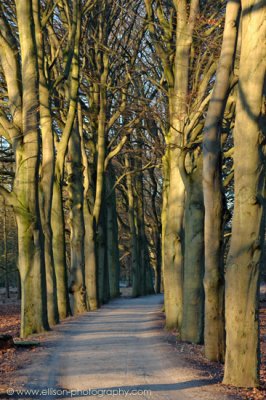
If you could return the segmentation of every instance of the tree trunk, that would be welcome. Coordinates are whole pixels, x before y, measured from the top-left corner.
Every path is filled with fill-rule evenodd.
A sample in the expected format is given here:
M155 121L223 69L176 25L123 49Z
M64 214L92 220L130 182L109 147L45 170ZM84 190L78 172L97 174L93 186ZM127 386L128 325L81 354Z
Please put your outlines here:
M14 185L14 192L18 201L15 208L18 227L19 267L21 279L22 292L21 313L21 336L25 337L36 332L40 332L49 328L47 318L43 241L39 210L38 193L38 176L40 149L40 144L38 128L39 123L37 118L38 100L36 87L37 77L37 55L33 27L34 27L31 1L16 0L16 7L21 54L22 76L22 123L23 143L21 140L15 149L16 163L16 173Z
M204 278L205 300L205 331L204 335L205 349L205 354L208 359L212 361L221 361L224 357L224 282L223 271L224 267L223 254L223 212L222 189L221 166L221 127L224 110L229 92L230 82L230 76L233 70L235 50L236 50L240 4L236 2L229 1L227 7L223 41L219 65L217 71L215 83L206 119L203 143L203 182L205 213L205 274Z
M85 239L84 237L85 255L85 282L87 297L87 309L93 311L98 308L97 281L96 249L95 244L95 234L93 213L94 201L94 194L92 178L92 174L94 166L93 161L95 154L91 155L92 161L90 164L85 150L85 145L83 137L83 126L81 105L78 103L78 110L79 132L81 140L82 160L83 165L84 187L84 203L83 207L84 211Z
M108 57L106 53L103 53L103 57L99 63L98 67L101 72L102 69L101 80L99 87L99 108L97 132L97 157L96 178L95 197L93 213L96 242L97 272L98 275L97 280L97 287L99 303L102 304L108 301L109 295L108 270L106 262L106 227L105 223L106 213L105 204L103 204L103 200L105 191L105 180L104 165L106 150L106 132L105 128L107 111L106 86L108 71Z
M161 239L160 232L158 231L156 231L156 272L155 287L155 291L157 294L161 293L161 288L162 274L161 255L161 250L162 252L161 245Z
M180 150L176 147L181 145L181 139L171 128L167 152L165 156L169 167L169 182L167 200L165 200L167 207L165 210L165 215L161 215L165 225L164 229L163 258L163 269L164 289L165 299L164 297L166 320L166 326L168 329L181 327L182 317L183 291L183 255L182 251L183 231L184 199L184 186L179 169L179 164Z
M129 157L127 154L125 160L125 164L128 173L126 179L127 185L128 207L128 214L130 231L131 249L131 261L132 283L132 296L135 297L139 296L141 294L140 289L140 267L138 247L137 234L136 222L135 217L135 206L133 190L132 183L132 175L130 169L130 164Z
M119 260L118 239L117 212L116 214L116 199L115 192L113 189L115 182L114 176L114 172L110 164L106 175L107 197L106 203L107 211L107 259L109 280L110 292L110 298L114 298L119 296L119 284L120 264Z
M179 168L179 160L184 141L184 130L187 117L187 105L189 85L189 69L190 53L195 22L199 11L199 1L195 0L188 5L186 1L173 0L172 5L176 15L175 28L164 15L160 2L153 9L153 1L145 0L151 35L155 37L154 45L163 65L165 78L168 86L169 118L170 129L166 137L167 146L163 161L164 167L164 185L162 219L162 256L165 312L166 316L166 328L181 327L182 319L183 289L183 224L185 191ZM152 19L155 10L162 28L161 39L166 42L164 47L156 39L154 23ZM169 32L175 33L175 52L172 51L172 43L169 39Z
M33 8L36 43L38 57L39 87L40 117L40 123L42 142L42 154L41 177L39 194L40 200L40 212L44 237L44 246L45 266L46 276L47 298L47 303L48 321L50 325L56 325L59 321L59 317L57 301L56 279L54 263L52 240L51 217L53 186L55 157L54 150L54 143L51 114L49 100L49 92L46 79L44 73L44 62L43 41L41 24L40 19L40 5L38 0L33 0Z
M52 213L51 223L53 235L53 252L55 268L57 291L57 297L59 316L61 320L64 319L71 314L69 298L68 291L68 283L66 257L65 232L65 226L63 208L63 204L61 184L61 178L58 179L58 175L56 174L53 186Z
M85 232L85 283L87 295L87 305L89 310L92 311L96 310L98 308L97 281L97 274L95 240L94 235L95 237L93 218L88 205L89 201L87 197L84 197L84 210Z
M97 257L98 289L98 293L99 303L103 304L107 303L110 297L109 282L109 274L107 260L107 238L106 219L106 215L107 211L105 202L101 206L101 210L99 220L97 227Z
M266 7L258 0L246 1L241 1L242 9L242 33L238 91L238 97L236 107L236 119L234 132L235 201L232 229L232 236L226 271L225 309L226 313L226 350L224 383L237 386L250 387L259 386L259 358L258 303L259 263L263 240L261 226L263 206L262 202L264 186L264 161L262 157L262 135L259 124L262 102L262 97L265 75L265 65L266 49L265 44L266 24Z
M77 124L75 122L68 146L68 166L67 170L68 174L68 198L70 206L69 216L70 236L70 251L71 255L69 292L72 296L73 310L74 315L87 311L86 302L85 273L84 238L85 232L83 210L83 170L81 151L81 142Z
M144 196L142 164L142 144L140 140L137 144L137 149L139 154L136 158L134 165L137 171L135 182L135 195L136 199L135 202L136 206L135 208L137 228L137 233L138 247L140 267L140 294L143 295L155 293L154 292L152 277L152 273L147 239L145 229L144 206Z
M164 272L165 268L164 264L165 244L165 235L167 216L168 201L169 181L169 164L168 149L166 149L166 152L162 159L163 184L162 197L162 201L161 222L162 226L161 231L162 231L161 236L161 252L162 274L162 278L161 282L163 287L163 291L165 292L164 283Z
M168 148L166 153L169 170L169 181L166 218L165 222L164 255L163 253L165 302L166 324L167 328L181 327L182 323L183 293L183 223L185 194L184 185L179 168L179 160L184 142L184 129L187 116L187 103L189 84L189 64L193 30L199 7L199 1L191 2L189 16L186 2L182 2L174 0L173 4L175 8L177 16L176 34L176 49L171 72L168 65L164 66L168 76L169 115L170 129L166 140Z
M57 292L59 315L61 320L70 314L70 307L68 294L65 237L65 227L63 207L62 185L64 177L64 166L66 153L76 114L79 83L79 50L81 27L81 15L80 0L73 1L73 19L71 36L73 36L73 48L69 48L69 53L74 52L70 60L72 61L71 66L69 102L68 112L66 122L63 130L61 139L56 148L57 154L55 168L53 192L52 211L53 250L56 277L57 287Z
M192 172L184 177L186 192L186 203L184 219L184 224L186 229L185 234L184 276L183 291L184 289L183 302L183 312L181 334L181 340L193 343L203 343L204 313L204 291L203 286L204 264L204 210L202 184L202 159L201 154L197 157L194 151L194 156L196 167L192 167Z

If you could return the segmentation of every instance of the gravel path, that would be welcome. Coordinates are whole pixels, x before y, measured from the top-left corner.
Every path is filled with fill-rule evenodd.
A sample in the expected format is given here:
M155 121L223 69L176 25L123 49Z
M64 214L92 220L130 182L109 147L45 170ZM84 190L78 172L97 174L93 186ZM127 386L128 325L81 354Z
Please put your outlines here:
M192 368L178 354L173 345L167 339L169 335L162 329L163 323L161 311L163 299L161 295L131 299L120 298L110 302L99 310L64 322L49 336L46 348L33 354L32 363L24 369L17 372L18 382L25 384L24 389L37 390L37 392L25 393L20 395L16 393L8 398L55 399L59 398L70 399L83 399L87 397L93 398L116 399L132 398L136 399L203 400L224 400L230 398L228 394L202 371Z

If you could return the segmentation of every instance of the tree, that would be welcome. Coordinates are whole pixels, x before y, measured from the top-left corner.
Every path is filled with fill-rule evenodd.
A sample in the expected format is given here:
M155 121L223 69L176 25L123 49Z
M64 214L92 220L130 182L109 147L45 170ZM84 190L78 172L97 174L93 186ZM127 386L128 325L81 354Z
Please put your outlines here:
M203 189L204 195L205 217L204 239L205 243L205 273L204 278L205 300L205 324L204 333L205 353L208 359L215 361L223 360L224 356L225 343L224 332L224 264L223 241L223 214L224 210L223 199L222 176L221 135L223 116L233 79L234 62L237 44L240 4L238 1L229 1L227 5L222 47L213 90L209 105L205 122L203 144Z
M42 159L41 166L39 192L40 213L42 225L44 241L44 255L46 279L47 303L48 322L51 326L57 324L59 319L56 284L56 279L53 252L51 220L52 199L53 189L54 167L55 154L54 151L54 141L50 103L50 96L45 73L44 42L42 32L40 2L37 0L33 0L32 4L34 21L35 35L38 64L38 80L39 112L42 152Z
M146 1L150 35L158 57L163 67L163 73L157 87L168 96L168 129L165 129L166 150L163 160L164 182L162 216L162 253L165 297L166 325L170 327L176 326L180 327L182 339L190 341L200 343L203 336L203 309L204 305L203 286L203 235L204 231L203 220L202 181L201 175L202 167L201 145L204 116L210 97L211 84L216 67L216 51L210 40L212 34L218 37L221 17L223 10L215 4L211 7L197 1L186 2L186 1L172 2ZM191 223L192 213L197 220L196 224ZM193 233L197 224L197 233ZM210 15L214 22L209 22ZM192 245L194 251L189 251Z
M260 256L263 244L262 225L263 202L265 171L265 163L263 149L263 138L260 123L262 104L262 98L265 81L265 63L266 53L265 38L266 28L265 24L266 14L266 8L264 2L257 0L248 1L244 0L241 3L241 50L239 72L238 95L236 109L236 117L234 133L235 197L234 213L232 227L232 237L226 267L225 312L226 322L226 350L224 383L238 386L253 387L258 385L259 348L258 325L258 291Z
M21 324L21 336L25 337L32 333L48 329L45 281L43 238L40 215L38 189L38 173L40 162L40 136L38 128L39 123L38 116L38 96L36 86L38 80L37 59L37 53L33 20L32 2L29 0L25 1L16 0L16 9L21 59L20 64L17 58L17 43L11 31L2 8L1 9L1 23L3 27L1 37L1 61L7 85L10 112L12 117L11 123L3 113L1 117L1 124L5 129L5 135L12 144L16 160L16 169L13 192L9 193L1 186L1 193L15 210L18 227L18 237L19 267L21 279L22 298L21 313L22 317ZM25 21L32 22L25 25Z
M183 134L185 121L187 113L186 102L188 91L188 73L189 57L192 41L192 36L199 5L198 1L192 2L187 13L187 1L173 1L169 20L165 15L165 11L159 2L154 2L154 7L152 1L146 0L145 2L148 16L149 28L157 54L162 63L164 71L164 79L167 83L169 119L169 130L166 136L167 149L164 158L164 199L162 220L163 260L166 324L167 328L181 327L182 319L183 289L183 256L182 251L184 206L185 190L179 167L179 160L183 143ZM161 38L156 32L154 23L156 14L160 25ZM159 43L164 40L163 46Z

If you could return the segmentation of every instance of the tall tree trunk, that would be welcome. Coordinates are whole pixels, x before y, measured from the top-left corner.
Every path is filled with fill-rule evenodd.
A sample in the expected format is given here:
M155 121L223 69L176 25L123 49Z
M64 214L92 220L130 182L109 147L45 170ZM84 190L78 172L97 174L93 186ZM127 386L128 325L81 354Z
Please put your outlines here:
M141 294L140 289L140 267L138 247L137 234L136 222L135 217L135 206L132 182L132 174L130 170L130 164L129 157L127 154L125 160L125 165L128 173L126 179L127 185L128 207L128 214L130 231L131 249L131 261L132 283L132 296L135 297L139 296Z
M25 337L35 332L40 332L49 328L47 318L43 241L38 200L38 175L40 151L40 142L38 128L39 123L37 111L38 107L38 100L36 84L37 80L37 54L33 29L33 21L32 4L30 0L16 0L16 7L21 54L22 76L22 123L23 143L21 140L15 149L16 161L16 173L14 185L14 192L18 201L15 209L18 227L19 266L22 290L21 313L21 336Z
M153 246L155 250L154 259L155 257L155 264L154 268L155 278L155 282L154 287L155 293L160 293L161 289L162 273L162 259L161 236L162 226L161 221L158 215L156 200L158 195L158 189L156 177L154 173L154 169L149 169L149 175L153 185L152 184L153 190L151 196L151 202L153 214L154 222L151 230Z
M233 70L235 53L237 41L238 26L240 7L239 1L229 1L227 6L223 42L219 65L217 71L215 83L206 119L203 143L203 182L205 213L205 274L204 278L205 300L205 330L204 334L205 350L205 354L207 358L213 361L218 361L223 360L225 343L224 332L224 282L223 271L224 267L223 254L223 212L222 189L221 166L221 127L224 110L229 92L230 82L230 76Z
M137 171L135 182L135 195L136 199L135 202L136 206L135 208L137 228L137 233L138 247L140 267L140 294L143 295L154 293L152 278L152 272L150 262L149 252L146 234L145 230L144 209L144 190L143 185L142 158L142 143L139 141L137 144L137 148L139 152L139 156L138 154L135 161L135 167Z
M119 286L120 264L119 260L118 239L117 212L116 214L116 199L115 192L113 188L115 183L114 171L113 170L112 165L109 165L108 170L106 174L107 198L106 202L107 212L107 259L109 280L110 292L110 298L114 298L119 296Z
M79 130L81 141L82 158L84 179L84 196L83 194L84 202L83 208L84 210L84 216L85 236L84 240L85 252L85 282L87 298L87 309L93 311L98 308L97 281L96 247L95 246L95 236L93 212L94 200L94 194L92 176L94 165L93 161L94 153L92 156L92 161L90 164L85 150L85 145L83 137L83 126L81 105L78 103L78 112Z
M56 279L57 297L59 316L61 320L64 319L71 314L69 298L68 291L68 280L67 271L66 256L65 233L65 225L63 209L63 201L62 194L60 173L57 173L55 176L53 187L52 212L51 223L53 235L53 252L55 268Z
M264 161L262 157L262 135L259 123L262 104L262 98L265 76L265 68L266 48L265 44L266 26L266 7L258 0L242 0L241 4L242 8L242 32L238 90L238 97L236 107L236 119L234 132L235 198L234 213L232 227L232 235L226 270L225 308L226 314L226 350L224 383L237 386L252 387L259 385L258 373L259 369L258 301L259 265L260 257L263 241L261 225L263 208L262 200L264 187Z
M186 228L185 235L184 275L184 279L183 288L184 292L183 299L183 312L181 332L181 336L182 340L194 343L203 343L204 313L204 291L203 286L204 264L204 210L202 184L202 154L196 155L196 149L193 156L196 167L193 164L191 173L186 173L184 164L181 168L184 170L182 174L186 189L186 203L184 219L184 224Z
M184 185L180 173L179 168L180 146L182 146L182 136L176 132L181 132L181 124L177 117L180 111L176 100L178 96L174 91L169 98L170 118L171 126L167 144L169 147L166 154L169 173L169 183L166 203L167 207L165 213L162 217L165 223L164 234L163 272L164 284L166 323L166 327L170 329L176 327L181 327L182 317L183 291L183 254L182 250L183 234L184 198Z
M79 51L81 28L81 7L80 0L74 0L73 5L72 28L71 35L73 38L72 48L68 49L70 53L73 52L71 60L70 87L69 104L67 117L60 142L58 144L55 168L53 192L52 211L53 250L56 277L57 287L57 294L59 315L61 320L70 314L70 308L68 295L66 257L65 238L65 228L63 206L62 185L64 177L64 166L68 143L72 130L76 114L77 103L79 83Z
M107 259L107 229L106 225L107 221L107 213L106 206L105 202L101 204L101 208L100 215L97 227L97 266L98 280L97 278L98 286L98 295L99 303L102 304L107 303L110 297L109 282L109 275ZM105 183L104 185L104 189L103 196L105 193Z
M106 149L106 132L105 128L107 108L106 89L106 84L108 73L108 68L109 62L107 54L103 53L102 59L98 66L99 70L102 70L101 76L101 80L99 88L99 108L97 138L97 165L96 178L95 199L93 211L94 225L96 236L97 262L97 267L98 277L97 281L98 285L98 297L100 304L104 303L108 300L109 296L108 270L106 262L106 235L105 214L106 210L103 202L103 198L105 191L105 182L104 165Z
M199 0L191 1L188 14L188 5L186 1L173 0L173 4L177 15L176 36L176 49L173 64L170 71L168 63L164 62L165 66L165 72L168 77L169 114L170 130L166 139L168 148L166 153L169 170L169 180L166 217L165 222L163 263L164 267L164 281L165 301L166 327L169 328L177 327L181 328L182 323L183 293L183 225L185 193L184 185L179 168L179 161L181 153L181 149L184 144L184 129L187 116L187 103L188 93L190 52L195 21L199 10Z
M167 154L168 150L166 148L166 152L162 159L163 184L162 197L162 201L161 222L162 225L161 230L161 252L162 274L162 278L161 283L162 281L163 290L165 293L164 282L164 273L165 267L164 263L165 257L164 259L165 247L165 235L167 216L168 201L169 181L169 165L168 158L169 158Z
M40 11L40 5L38 0L33 0L33 8L36 43L38 58L38 66L40 114L40 123L42 142L42 163L41 167L40 196L40 210L42 225L44 236L44 250L47 293L47 303L48 321L50 325L54 325L59 322L59 317L57 301L56 279L53 254L52 238L51 219L52 197L53 192L54 164L55 160L53 131L49 97L49 92L46 79L44 73L44 61L43 42Z
M85 283L87 295L87 304L88 310L93 311L97 309L98 307L97 282L97 266L96 259L95 236L93 217L91 210L88 204L90 202L89 197L89 193L86 197L84 192L84 210L85 232Z
M84 238L85 232L83 210L83 171L80 136L77 123L75 123L71 135L68 146L68 166L67 170L68 174L68 196L70 207L69 217L70 235L70 251L71 255L70 274L70 281L69 292L73 297L73 313L76 314L82 313L87 310L86 301L85 274Z

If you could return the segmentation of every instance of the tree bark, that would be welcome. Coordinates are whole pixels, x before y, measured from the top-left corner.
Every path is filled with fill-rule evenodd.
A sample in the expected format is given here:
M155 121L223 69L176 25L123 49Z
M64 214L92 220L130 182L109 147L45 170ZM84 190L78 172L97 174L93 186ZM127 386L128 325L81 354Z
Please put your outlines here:
M263 244L262 229L263 196L264 184L264 161L262 157L262 135L259 122L262 104L262 98L265 76L265 68L266 48L265 44L266 24L266 8L260 0L242 0L241 4L242 8L242 33L238 91L238 97L236 107L236 119L234 132L235 194L235 203L232 227L232 238L226 268L225 312L226 310L226 349L224 383L236 386L250 387L259 386L259 352L258 301L259 265L261 250Z
M187 103L189 84L189 63L193 32L196 19L199 9L199 1L195 0L190 3L189 12L187 2L174 0L173 3L176 13L177 24L175 33L176 37L176 46L172 68L163 56L164 71L168 81L169 111L169 115L170 129L166 140L168 148L166 154L169 171L169 182L167 198L167 207L165 219L163 265L164 271L165 308L166 318L166 327L171 328L177 327L181 328L182 323L183 291L183 223L185 200L185 192L184 185L179 168L179 161L181 153L181 149L184 144L184 129L187 116Z
M106 174L107 198L106 202L107 212L107 259L109 280L110 292L110 298L114 298L119 296L119 286L120 264L119 260L118 239L117 212L116 214L116 199L115 192L113 188L115 183L114 171L113 170L112 165L109 165L108 170Z
M130 162L129 157L127 154L125 160L125 165L128 173L126 179L127 185L128 207L128 214L130 231L131 247L131 262L132 284L132 296L135 297L140 296L141 293L140 288L140 265L138 248L137 233L136 221L135 216L135 204L132 183L132 175L130 169Z
M169 105L170 111L170 122L171 126L167 143L168 149L166 154L169 173L169 184L167 192L167 207L162 218L165 224L164 237L163 270L165 302L166 326L168 329L181 327L182 319L183 289L183 253L182 249L183 235L184 199L185 192L184 184L179 171L179 158L181 153L180 148L182 145L182 135L178 132L182 132L182 124L179 117L181 111L177 100L178 96L174 91L170 91Z
M40 332L49 328L47 318L43 241L38 200L38 177L40 150L40 139L38 129L39 122L37 117L38 101L36 84L37 80L37 54L33 29L33 21L32 4L30 0L16 0L16 7L21 54L22 82L22 125L23 141L21 140L15 145L16 167L16 173L14 185L14 192L18 201L15 207L18 229L19 268L20 272L22 293L21 308L21 336L25 337L36 332Z
M203 285L204 263L204 210L202 184L202 154L195 155L198 150L194 150L194 157L196 168L193 164L192 170L189 174L184 171L184 179L186 190L186 202L184 220L185 230L184 278L183 288L184 292L183 299L183 312L181 332L181 339L193 343L203 343L204 313L204 292ZM185 170L185 166L181 167Z
M49 92L46 79L44 73L44 63L43 40L40 18L40 5L38 0L33 0L33 8L35 32L38 61L39 102L40 112L40 124L42 144L42 153L41 178L39 187L40 207L40 212L44 237L44 249L47 293L47 303L48 321L50 325L56 325L59 321L57 298L56 277L55 272L53 252L52 239L51 215L55 159L54 146L54 141L49 96Z
M55 268L56 279L57 297L59 316L61 320L64 319L71 314L69 298L68 291L68 282L66 258L65 231L65 224L63 210L63 201L61 187L60 173L55 175L53 186L52 210L51 223L53 235L53 252Z
M53 250L57 287L57 293L59 314L60 318L64 318L70 314L70 308L68 295L66 258L65 237L65 227L63 207L62 185L64 177L64 166L68 143L72 130L76 114L79 83L79 51L81 28L81 17L80 0L74 0L73 5L72 29L70 35L73 39L72 47L68 49L70 54L72 53L71 61L70 86L68 113L65 125L63 130L61 139L56 148L57 152L56 158L53 190L52 213L53 246Z
M94 154L91 155L92 161L90 164L85 149L85 145L83 137L83 126L81 105L78 103L78 111L79 131L81 140L82 160L83 165L84 187L84 203L83 207L84 211L85 237L84 241L85 249L85 282L87 297L87 306L88 310L93 311L98 308L97 279L96 249L95 244L95 236L93 212L94 202L94 194L92 178L94 163L93 164Z
M68 166L67 170L68 174L68 198L70 206L69 215L70 237L70 251L71 255L69 292L72 296L73 310L74 315L87 311L86 300L85 275L84 237L85 235L83 208L83 170L81 148L81 142L77 123L75 123L71 135L68 146Z
M97 281L98 285L98 294L99 304L103 304L107 303L110 297L109 282L109 274L107 260L107 238L106 219L107 215L106 214L107 211L105 201L101 205L101 209L99 219L97 226L97 273L98 277ZM104 185L104 190L102 193L104 196L105 192L105 183Z
M213 361L222 361L224 357L225 336L224 333L224 283L223 238L223 213L221 163L221 127L224 110L229 93L230 81L230 76L233 70L237 39L240 5L239 1L229 1L227 6L222 49L214 87L208 110L205 124L203 144L203 183L205 214L205 229L204 233L205 245L205 274L204 278L205 300L205 329L204 334L205 350L205 354L207 358Z

